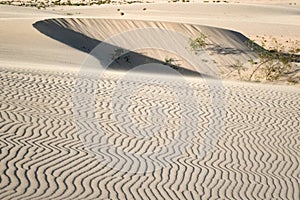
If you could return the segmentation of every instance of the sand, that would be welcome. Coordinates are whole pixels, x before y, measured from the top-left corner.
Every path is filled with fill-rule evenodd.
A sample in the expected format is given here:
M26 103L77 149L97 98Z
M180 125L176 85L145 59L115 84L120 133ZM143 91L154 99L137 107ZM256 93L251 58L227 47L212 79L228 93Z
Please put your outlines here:
M192 37L201 31L210 35L210 41L238 51L240 55L232 54L211 54L210 59L228 65L238 56L245 60L252 56L242 41L257 35L270 35L278 37L300 39L298 6L271 4L261 4L143 4L115 6L109 5L98 7L57 7L53 9L40 10L28 8L0 6L0 60L1 97L0 112L0 199L299 199L299 132L300 94L298 86L276 85L219 80L217 72L226 71L226 67L209 70L204 68L206 61L196 67L188 64L189 60L180 62L179 70L189 76L168 75L175 70L166 70L165 74L155 75L148 72L127 73L126 62L116 63L98 79L99 74L86 70L90 60L103 63L97 56L87 57L92 48L112 35L139 27L163 27ZM166 56L166 51L144 51L131 54L136 58L132 63L138 65L141 59L149 59L156 64ZM161 34L153 43L169 45L171 49L187 42L179 37L174 44L174 37L165 38ZM125 44L127 49L137 41L144 45L149 40L141 41L137 35L133 41ZM155 32L145 32L145 38L151 38ZM126 13L122 17L117 8ZM181 49L182 57L186 50ZM111 44L108 49L115 46Z

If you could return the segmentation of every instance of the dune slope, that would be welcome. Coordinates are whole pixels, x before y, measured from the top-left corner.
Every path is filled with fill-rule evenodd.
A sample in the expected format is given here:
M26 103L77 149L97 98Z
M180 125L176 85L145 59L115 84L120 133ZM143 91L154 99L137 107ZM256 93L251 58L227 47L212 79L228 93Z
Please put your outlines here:
M250 55L244 42L247 38L239 33L229 30L197 25L176 23L126 20L84 19L64 19L54 13L43 15L41 11L36 11L36 15L32 15L33 11L19 8L28 11L27 16L2 13L8 18L0 20L1 51L0 86L0 199L152 199L299 199L300 116L300 90L294 87L223 81L207 78L206 76L188 77L175 76L171 78L136 74L126 77L126 73L109 70L96 80L70 70L69 66L80 68L82 61L94 47L112 35L131 29L142 27L162 27L177 31L190 37L196 36L202 31L209 35L209 40L225 48L230 52L211 51L211 57L216 60L221 57L226 66L237 56L247 60ZM150 54L144 55L140 52L135 53L143 58L151 58L155 61L163 59L165 55L155 51ZM262 19L258 17L245 24L242 20L235 26L253 28L247 25ZM192 16L196 16L199 7L211 14L205 7L189 5L194 11ZM242 14L249 7L245 6L236 7ZM292 26L279 26L277 30L286 31L284 27L294 30ZM147 19L160 5L154 4ZM134 14L130 14L124 16L134 17L140 15L141 9ZM227 13L228 21L230 27L235 24ZM173 17L173 13L166 13L166 21ZM183 65L190 74L194 70L187 65ZM191 21L187 12L182 20ZM115 16L116 8L112 7L113 12L110 16ZM171 6L179 10L179 3ZM90 8L94 12L99 13L98 8ZM267 25L259 23L258 29ZM156 18L163 18L158 11ZM260 14L264 13L267 8L263 8ZM193 18L200 24L201 19ZM225 22L215 20L215 24ZM19 28L23 30L23 34L19 34ZM89 12L89 8L84 8L85 12ZM267 24L272 18L266 18ZM278 26L273 22L271 27ZM160 37L157 42L163 42ZM219 11L218 16L224 15ZM247 12L243 19L247 19ZM161 161L158 165L155 160Z
M186 37L186 41L175 41L185 48L190 48L188 38L194 39L198 37L203 33L207 36L207 45L205 49L208 55L205 58L219 64L219 72L225 73L229 71L228 67L239 59L242 62L246 62L255 55L246 44L249 39L240 33L230 30L222 29L213 27L180 23L160 22L129 20L116 20L102 19L80 18L69 18L67 19L52 19L36 22L33 26L42 33L52 38L79 50L89 53L91 51L100 43L110 38L120 34L123 34L129 31L137 29L145 29L143 37L145 37L145 41L151 41L155 37L145 30L148 28L157 28L159 29L173 31ZM162 43L174 43L174 38L170 37L171 38L156 37L154 41ZM147 56L164 62L164 57L155 51ZM188 68L188 66L182 66L188 69L201 72L200 68L196 69ZM168 49L176 49L175 47L170 45ZM145 46L148 44L142 44ZM138 57L136 55L132 57Z

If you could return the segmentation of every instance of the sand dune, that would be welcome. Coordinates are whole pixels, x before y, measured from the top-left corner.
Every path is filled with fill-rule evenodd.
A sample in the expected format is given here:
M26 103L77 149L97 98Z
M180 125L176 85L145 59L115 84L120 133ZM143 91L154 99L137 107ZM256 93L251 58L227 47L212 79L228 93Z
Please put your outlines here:
M127 11L122 20L108 18L122 18L114 6L108 6L100 9L103 13L99 13L98 8L81 8L81 13L68 18L66 12L77 12L79 8L65 8L61 11L43 11L21 8L9 8L0 14L0 41L0 86L0 199L275 199L298 199L300 194L299 184L300 124L299 120L300 106L300 93L297 87L226 81L204 75L214 75L183 63L179 71L184 70L189 76L129 73L127 66L116 72L120 66L115 63L113 70L108 70L99 77L97 73L89 77L80 67L85 66L85 58L94 47L114 34L141 27L164 27L191 37L203 32L210 36L210 41L220 45L230 52L211 51L211 58L224 62L224 66L230 64L237 56L246 60L253 55L243 43L249 35L260 33L286 34L298 38L298 10L291 8L282 8L285 12L281 13L278 6L250 6L246 5L217 7L216 17L225 16L221 20L211 19L210 5L183 5L192 12L185 12L181 18L173 18L183 4L171 5L173 12L165 12L171 7L157 4L149 5L148 10L141 15L144 5L122 6ZM165 55L157 50L149 53L133 52L139 66L139 59L146 59L159 64ZM234 20L235 15L223 13L234 7L241 20ZM170 44L173 38L163 39L157 36L157 42ZM258 8L258 15L250 18L246 15L253 12ZM179 44L185 44L186 40L177 40ZM152 22L159 18L166 22ZM115 44L107 44L110 49ZM262 30L267 24L269 29ZM280 23L272 20L281 19ZM204 14L198 17L201 10Z
M189 38L195 39L201 32L208 36L208 45L206 49L208 55L203 58L219 63L218 73L228 73L230 64L234 64L238 58L243 62L247 62L250 58L254 58L255 54L250 50L246 43L249 39L240 33L234 31L212 27L188 24L176 23L129 20L116 20L94 19L89 18L85 19L80 18L76 19L72 18L73 19L52 19L36 22L33 26L42 33L52 38L84 52L88 53L103 41L106 41L109 37L137 29L145 29L143 37L147 38L156 37L155 42L160 43L169 43L169 46L166 46L165 49L176 49L176 46L181 46L188 49L189 48ZM183 35L186 37L181 41L170 36L165 39L157 33L155 37L152 31L146 32L147 28L156 28L175 32ZM153 48L152 53L149 48L146 50L148 59L156 59L162 62L168 55L164 54L160 54ZM187 69L197 72L204 73L201 68L195 69L185 63L181 63L183 67L188 67ZM141 40L139 46L151 47L153 44L149 43L154 41L145 39L143 45ZM143 63L145 59L138 58L139 54L134 54L131 61L138 60L142 60ZM113 69L126 67L126 63L122 63L118 66L112 67ZM142 63L136 62L138 63L131 63L131 66L135 66ZM178 60L183 61L184 58L180 57L174 57ZM203 63L197 63L198 66L205 64ZM176 44L174 45L174 40L176 40ZM128 42L124 42L129 46ZM126 49L126 45L122 48ZM205 74L209 76L213 74ZM119 46L115 45L117 49ZM122 39L126 40L127 38Z

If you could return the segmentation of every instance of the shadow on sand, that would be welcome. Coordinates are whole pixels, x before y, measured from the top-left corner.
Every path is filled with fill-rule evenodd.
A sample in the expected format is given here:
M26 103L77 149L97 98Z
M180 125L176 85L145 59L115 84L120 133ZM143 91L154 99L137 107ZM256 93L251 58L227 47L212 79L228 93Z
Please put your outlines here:
M102 41L95 39L76 31L66 28L62 24L67 24L68 22L64 19L49 19L47 20L39 21L33 24L33 27L37 29L40 32L46 35L51 38L63 43L69 46L86 53L91 53L92 50L104 41ZM135 67L151 63L154 63L166 65L177 71L184 76L188 76L214 78L211 76L206 74L202 74L196 71L193 71L182 67L175 64L167 63L164 61L160 60L138 53L132 51L124 50L129 52L119 57L115 57L113 62L109 65L108 69L121 71L125 71L134 69ZM146 70L144 68L142 72L161 73L165 73L165 70L160 71ZM119 47L106 43L106 45L118 49ZM96 57L100 62L102 61Z

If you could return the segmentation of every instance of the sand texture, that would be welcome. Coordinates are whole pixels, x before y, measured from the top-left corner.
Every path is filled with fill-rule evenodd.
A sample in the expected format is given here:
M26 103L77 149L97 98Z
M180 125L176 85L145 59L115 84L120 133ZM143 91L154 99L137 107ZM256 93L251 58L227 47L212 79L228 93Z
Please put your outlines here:
M128 112L133 113L136 124L145 125L152 123L144 113L152 107L161 107L166 104L170 106L165 109L156 111L167 117L166 127L173 127L155 138L162 139L161 144L165 145L179 125L188 130L197 127L194 137L194 143L172 162L161 169L148 173L139 174L119 171L103 165L100 158L89 150L81 136L85 128L75 129L72 113L72 100L71 95L74 82L74 74L50 73L1 69L1 170L0 199L128 199L154 199L158 198L173 199L273 199L297 199L299 195L299 111L299 99L300 93L283 88L276 88L269 86L262 87L252 84L241 86L235 83L228 83L225 87L226 102L224 124L220 136L212 150L202 159L196 151L201 145L210 126L210 120L216 120L207 101L207 87L199 82L193 82L192 90L199 99L199 107L193 108L196 121L185 124L179 124L179 117L175 100L171 98L158 86L144 85L134 97L132 105L126 108ZM116 74L108 75L99 83L105 91L99 91L97 109L98 122L106 128L114 145L125 149L135 141L134 137L124 137L124 132L140 128L126 125L126 119L116 116L117 120L111 117L111 108L120 106L119 104L109 105L113 93L111 85L116 83L119 78ZM136 142L135 149L142 153L156 141L145 139L143 145ZM158 98L147 95L150 91L164 97ZM136 84L133 80L122 84ZM166 84L179 84L170 81Z
M300 91L298 86L254 83L224 80L219 78L237 58L245 61L256 56L245 44L248 39L260 35L272 35L286 39L300 39L299 10L297 6L282 5L282 0L270 5L264 0L263 5L253 4L140 4L119 6L126 15L122 16L115 5L107 5L100 7L56 7L52 9L40 10L31 8L0 6L0 174L0 199L56 199L230 199L300 199L300 164ZM101 57L101 53L91 51L99 45L105 45L107 51L120 47L108 42L111 36L139 29L151 29L141 36L137 35L128 41L121 37L120 41L128 51L131 59L126 61L126 56L114 60L102 74L87 68L92 63L102 64L108 62ZM210 36L206 59L194 64L189 60L185 60L184 53L188 51L186 38L195 37L202 32ZM182 48L181 53L147 48L131 51L136 45L149 46L155 44L172 49ZM146 61L162 67L164 71L149 70L131 71ZM170 30L181 35L167 37L154 31L159 28ZM176 65L168 66L164 61L164 57L177 55Z

